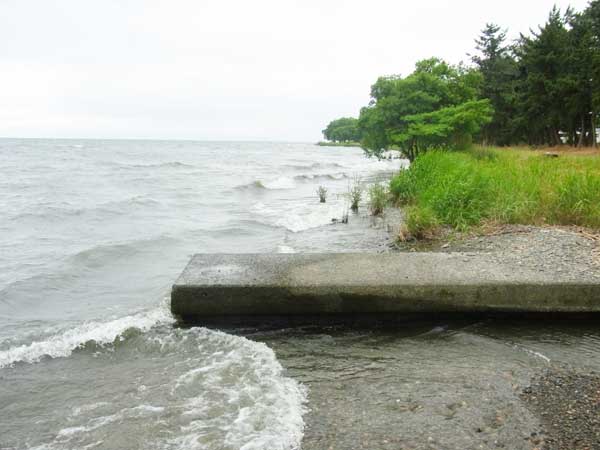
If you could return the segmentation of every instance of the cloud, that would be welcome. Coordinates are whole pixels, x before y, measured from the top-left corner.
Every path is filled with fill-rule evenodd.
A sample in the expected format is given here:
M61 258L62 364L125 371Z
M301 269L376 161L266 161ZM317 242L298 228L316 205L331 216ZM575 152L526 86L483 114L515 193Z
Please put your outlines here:
M473 40L486 22L493 21L510 28L513 37L544 21L554 0L489 2L459 0L451 2L424 0L419 2L334 0L325 2L312 0L200 1L119 1L63 0L56 2L20 0L4 0L0 6L0 135L18 137L145 137L150 138L316 140L327 121L342 115L357 115L360 107L368 102L369 87L379 75L410 72L416 60L436 55L454 62L467 59L466 53L473 50ZM581 9L587 3L582 0L570 3Z

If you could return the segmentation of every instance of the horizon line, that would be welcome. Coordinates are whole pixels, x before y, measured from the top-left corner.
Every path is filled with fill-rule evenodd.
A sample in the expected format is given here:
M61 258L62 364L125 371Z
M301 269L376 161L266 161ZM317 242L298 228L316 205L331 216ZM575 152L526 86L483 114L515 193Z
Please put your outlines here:
M0 136L0 140L90 140L125 141L169 141L192 142L234 142L257 143L266 143L264 142L275 143L304 144L315 144L320 141L298 140L266 139L210 139L188 138L160 138L138 137L46 137Z

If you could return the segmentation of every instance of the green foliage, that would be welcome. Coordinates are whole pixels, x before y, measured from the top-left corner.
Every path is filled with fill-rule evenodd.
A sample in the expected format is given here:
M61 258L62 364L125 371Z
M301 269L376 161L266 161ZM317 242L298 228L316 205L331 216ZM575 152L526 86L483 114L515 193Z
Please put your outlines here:
M372 215L376 216L382 214L388 201L389 195L388 188L387 190L386 186L380 183L377 183L370 186L368 191L369 195L369 207Z
M405 226L409 236L418 239L424 239L435 234L435 231L439 226L438 220L434 212L428 207L408 206L405 211Z
M570 8L563 12L554 6L544 25L510 45L506 43L506 30L495 24L487 24L475 41L477 53L471 57L474 67L451 64L436 58L419 61L412 73L404 77L397 75L379 78L371 87L371 102L361 109L359 119L343 118L331 123L324 132L327 139L335 141L358 140L368 156L380 157L388 149L399 149L412 161L426 151L436 148L455 150L467 148L472 142L488 145L508 146L514 144L596 146L597 140L596 131L600 122L600 0L592 0L584 11L577 13Z
M474 146L468 149L468 153L474 158L480 160L484 160L493 161L497 159L499 155L497 151L493 149L486 147Z
M356 118L344 117L343 118L337 119L329 123L327 127L322 131L325 139L335 142L358 142L361 138L361 134L358 125L358 121Z
M548 158L535 152L485 149L466 152L445 152L433 151L419 157L411 167L392 179L390 186L391 193L398 202L410 205L415 225L411 233L418 229L417 224L426 221L420 217L429 217L432 213L435 218L431 223L447 225L459 230L465 230L486 221L502 223L577 225L600 228L600 159L595 156L562 156L558 158Z
M371 88L372 103L360 111L359 127L362 131L362 145L368 155L380 157L383 151L392 147L397 147L412 161L421 153L435 147L443 146L453 148L467 147L476 133L490 120L493 112L488 100L477 100L482 79L478 72L460 65L452 66L441 60L434 58L417 63L415 71L405 78L398 76L380 78Z
M395 143L410 152L418 152L444 146L450 146L455 149L465 149L469 147L472 141L472 136L480 131L481 126L491 120L492 112L489 100L483 100L466 102L456 106L447 107L431 112L405 116L406 127L401 131L396 133L392 132L392 137Z
M482 76L481 96L489 100L494 112L490 122L484 126L481 135L481 139L484 144L490 142L499 145L508 145L513 141L515 132L516 91L519 72L517 62L514 56L513 48L505 45L506 37L506 32L494 24L487 24L476 43L479 54L472 57L472 61L476 64Z

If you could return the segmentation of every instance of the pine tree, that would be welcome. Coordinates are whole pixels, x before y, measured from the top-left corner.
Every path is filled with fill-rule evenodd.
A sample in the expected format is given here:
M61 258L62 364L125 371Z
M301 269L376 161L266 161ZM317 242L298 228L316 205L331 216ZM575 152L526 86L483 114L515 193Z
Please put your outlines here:
M519 140L519 137L515 135L514 119L515 113L515 85L518 73L515 59L512 52L512 48L506 45L506 31L494 24L487 24L476 41L476 47L480 54L472 57L473 62L477 65L483 77L481 92L482 97L489 99L495 112L491 123L486 126L482 132L483 143L490 143L498 145L508 145Z
M565 106L565 101L572 93L573 88L569 65L571 48L569 32L566 25L571 19L572 13L569 8L564 15L555 6L549 16L547 23L529 36L521 35L520 44L517 50L521 75L518 87L518 119L522 133L526 135L530 144L562 145L560 131L572 129L572 117Z

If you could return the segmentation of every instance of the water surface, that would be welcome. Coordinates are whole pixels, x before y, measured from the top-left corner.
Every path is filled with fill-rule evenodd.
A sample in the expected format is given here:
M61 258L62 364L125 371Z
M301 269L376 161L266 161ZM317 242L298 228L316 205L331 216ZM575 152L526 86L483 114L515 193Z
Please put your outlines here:
M387 232L362 213L350 216L350 224L330 223L347 211L347 182L356 175L369 184L401 168L403 162L366 160L359 149L317 147L311 144L73 140L0 140L0 389L0 449L250 449L457 448L531 448L526 438L536 426L536 419L519 403L518 392L539 369L558 362L599 369L600 340L597 325L479 320L402 321L390 327L302 326L292 328L252 327L218 330L176 327L168 309L169 287L194 252L387 251ZM319 184L329 188L329 202L320 205L315 192Z

